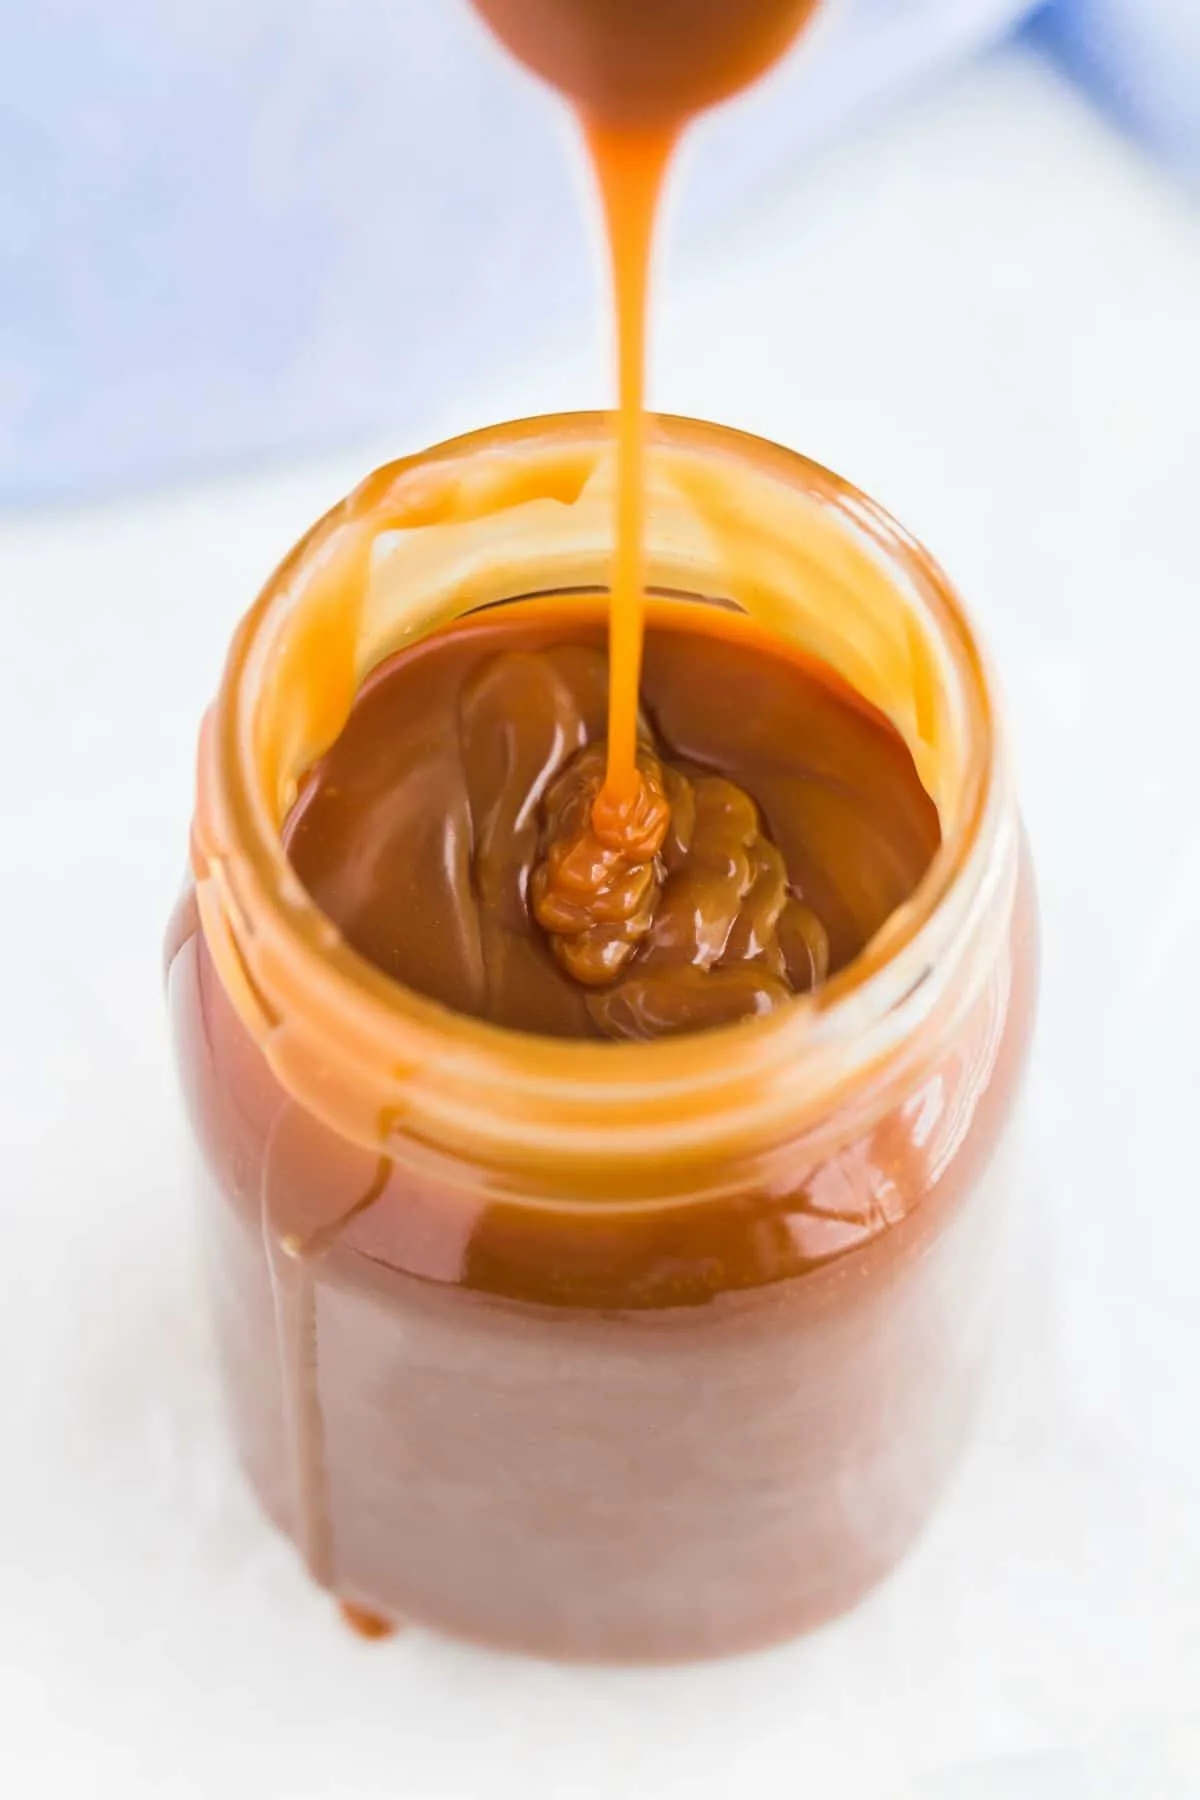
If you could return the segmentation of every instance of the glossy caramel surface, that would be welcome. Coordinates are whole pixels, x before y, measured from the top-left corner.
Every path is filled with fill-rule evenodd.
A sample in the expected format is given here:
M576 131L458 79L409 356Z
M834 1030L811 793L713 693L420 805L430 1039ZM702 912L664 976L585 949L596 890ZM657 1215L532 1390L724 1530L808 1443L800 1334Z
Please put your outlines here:
M660 602L648 638L639 722L642 808L606 827L601 810L608 673L602 614L537 604L493 610L395 655L368 680L341 735L311 773L288 829L289 855L310 893L356 949L390 976L457 1011L520 1030L553 1035L644 1038L711 1027L773 1010L845 965L917 886L939 843L938 818L897 732L825 668L779 652L751 622L718 608Z
M785 50L817 9L818 0L473 0L500 40L527 66L589 113L628 125L684 118L737 93L762 74Z

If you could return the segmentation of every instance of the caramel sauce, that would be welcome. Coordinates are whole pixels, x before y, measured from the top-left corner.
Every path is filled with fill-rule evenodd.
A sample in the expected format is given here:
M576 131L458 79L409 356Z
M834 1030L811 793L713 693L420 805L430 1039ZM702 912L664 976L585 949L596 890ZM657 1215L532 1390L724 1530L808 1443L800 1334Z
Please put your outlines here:
M368 1641L378 1641L385 1640L395 1635L398 1628L395 1623L366 1608L351 1602L342 1601L339 1610L344 1621L356 1635Z
M694 115L745 87L776 60L815 11L816 0L580 0L476 0L477 7L509 49L573 103L585 133L602 200L610 250L617 347L616 497L612 591L609 619L610 674L605 775L592 797L596 837L620 858L625 833L633 856L647 802L642 792L649 766L638 757L638 712L644 614L644 404L647 303L654 227L665 176L678 138ZM604 937L607 888L603 881L595 896L594 931Z
M776 62L816 11L820 0L473 0L476 7L510 51L584 113L623 130L679 125L748 86Z
M545 1035L645 1038L721 1025L770 1011L846 964L917 886L939 843L938 815L895 728L821 665L786 653L747 619L715 607L655 603L637 722L639 785L634 803L612 819L605 813L604 738L608 678L602 610L544 602L492 609L399 653L372 674L338 739L313 770L288 828L288 852L308 891L356 949L392 977L465 1014Z

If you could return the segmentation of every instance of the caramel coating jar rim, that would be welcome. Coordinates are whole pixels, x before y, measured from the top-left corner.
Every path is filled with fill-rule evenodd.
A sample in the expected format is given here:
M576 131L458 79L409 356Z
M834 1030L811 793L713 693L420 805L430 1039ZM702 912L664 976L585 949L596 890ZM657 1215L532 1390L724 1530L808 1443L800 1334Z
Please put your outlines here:
M861 1128L864 1107L881 1110L913 1080L914 1060L994 964L996 944L1009 925L1016 864L1016 812L988 666L952 584L928 552L877 504L823 466L768 441L717 425L661 415L648 419L649 450L678 451L732 478L739 471L806 496L918 591L966 716L964 766L941 846L917 891L849 966L816 992L765 1018L700 1034L638 1044L542 1039L458 1015L396 983L352 950L303 890L285 855L280 828L286 804L264 766L259 730L264 682L281 678L272 633L345 538L363 575L380 535L444 521L446 482L504 500L504 481L537 467L536 490L567 504L609 451L610 415L585 412L511 422L470 433L379 469L310 530L271 577L235 635L218 696L202 730L192 861L205 937L222 982L283 1088L344 1137L387 1154L466 1165L515 1198L589 1200L713 1192L726 1164L809 1132L817 1142ZM338 672L343 718L363 675L348 664Z

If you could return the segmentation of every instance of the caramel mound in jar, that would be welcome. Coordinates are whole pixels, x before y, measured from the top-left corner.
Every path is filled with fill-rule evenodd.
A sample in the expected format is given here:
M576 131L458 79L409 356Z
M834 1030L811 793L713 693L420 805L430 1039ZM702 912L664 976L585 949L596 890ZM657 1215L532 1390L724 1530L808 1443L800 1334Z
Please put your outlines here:
M665 604L653 609L644 669L637 787L628 803L610 804L604 792L607 673L602 615L576 603L558 610L516 605L473 618L395 656L369 678L338 741L313 769L288 827L289 855L310 892L359 952L396 979L456 1010L519 1030L569 1037L645 1038L705 1029L767 1012L812 989L852 958L919 882L939 842L937 815L895 730L824 667L782 652L747 620L715 609Z

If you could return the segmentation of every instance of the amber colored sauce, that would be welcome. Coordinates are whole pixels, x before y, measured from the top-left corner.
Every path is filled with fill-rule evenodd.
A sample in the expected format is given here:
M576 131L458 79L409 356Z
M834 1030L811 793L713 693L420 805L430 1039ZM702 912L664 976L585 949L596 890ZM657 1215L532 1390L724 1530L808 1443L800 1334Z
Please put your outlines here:
M819 0L473 0L476 8L512 53L584 113L625 128L684 123L699 112L741 91L777 61L818 8Z
M369 1641L379 1641L395 1636L397 1628L395 1623L364 1607L348 1601L341 1601L340 1612L345 1623L359 1636Z
M597 1202L530 1206L435 1160L385 1164L319 1123L290 1097L235 1010L201 932L181 919L169 978L179 1064L210 1187L203 1215L213 1267L217 1328L237 1446L258 1495L362 1635L404 1619L477 1640L549 1656L639 1660L707 1655L766 1643L807 1629L851 1605L891 1567L923 1524L954 1463L974 1399L998 1271L998 1197L985 1180L1010 1113L1030 1034L1034 960L1030 887L1020 887L1010 949L934 1057L863 1121L846 1116L841 1147L815 1165L803 1132L718 1197L637 1209Z
M654 226L663 181L677 139L695 114L744 88L778 58L817 8L816 0L478 0L478 9L509 48L576 106L588 143L603 203L611 256L618 367L615 542L610 620L610 696L606 779L595 804L610 829L637 806L637 713L643 625L644 535L643 427L647 301Z
M393 978L463 1014L543 1035L645 1038L721 1025L772 1010L846 965L919 884L940 841L937 813L895 728L821 664L782 648L748 618L716 606L654 601L636 720L645 805L630 813L613 847L588 830L587 807L601 773L607 676L602 603L579 599L492 608L396 654L371 675L338 739L313 770L287 829L288 853L311 895L357 950Z
M618 404L616 450L617 494L609 629L610 649L607 773L599 802L618 818L635 802L639 779L636 762L638 691L641 670L645 576L644 517L644 389L649 260L660 191L675 139L670 131L615 129L595 120L588 127L588 137L602 197L609 238L618 351Z

